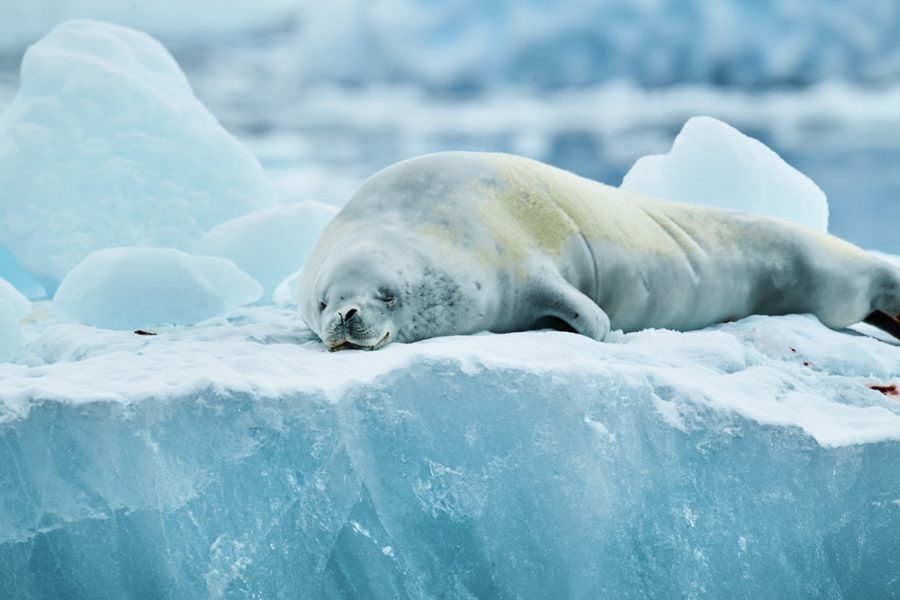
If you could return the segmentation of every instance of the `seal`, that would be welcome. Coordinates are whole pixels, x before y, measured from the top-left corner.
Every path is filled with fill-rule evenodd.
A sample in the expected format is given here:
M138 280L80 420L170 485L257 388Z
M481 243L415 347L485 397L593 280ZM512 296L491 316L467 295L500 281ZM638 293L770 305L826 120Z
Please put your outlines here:
M900 270L841 239L792 223L757 215L674 202L623 191L526 158L495 153L451 152L421 156L394 165L368 178L323 232L302 270L298 305L303 319L331 350L346 348L377 349L392 341L410 342L436 336L490 331L507 332L549 327L571 330L602 341L611 329L630 331L651 328L690 330L755 314L813 313L828 327L842 328L865 319L900 338Z

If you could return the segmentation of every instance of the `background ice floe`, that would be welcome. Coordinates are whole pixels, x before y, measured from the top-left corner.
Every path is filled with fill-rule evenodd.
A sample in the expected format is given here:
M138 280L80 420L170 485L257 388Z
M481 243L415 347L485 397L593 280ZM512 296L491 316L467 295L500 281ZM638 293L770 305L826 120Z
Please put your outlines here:
M325 10L318 2L266 0L250 8L237 4L226 8L211 0L199 0L189 4L168 0L145 4L124 4L107 0L33 0L27 3L5 0L0 3L0 21L16 25L4 29L0 49L12 52L31 42L60 20L90 16L144 29L201 61L209 52L218 60L238 56L242 60L233 66L249 72L248 58L257 71L256 77L284 78L283 86L319 80L353 83L409 81L435 88L472 88L507 83L553 87L590 84L618 77L630 77L644 85L658 86L686 82L750 86L798 85L835 77L871 82L900 75L900 9L893 0L837 0L822 4L792 0L777 2L678 0L581 0L559 4L536 0L466 0L444 3L416 0L378 4L363 0L335 0ZM218 48L206 48L219 39Z

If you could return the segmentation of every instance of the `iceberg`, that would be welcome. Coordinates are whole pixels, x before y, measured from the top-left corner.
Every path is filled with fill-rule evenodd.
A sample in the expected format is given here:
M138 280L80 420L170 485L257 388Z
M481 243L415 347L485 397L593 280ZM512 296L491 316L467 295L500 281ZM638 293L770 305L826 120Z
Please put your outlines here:
M260 210L229 220L214 227L202 237L197 246L198 252L208 255L221 256L233 260L235 264L258 281L265 287L265 298L271 298L280 283L303 265L308 254L323 229L336 213L337 207L312 201L304 201Z
M51 294L67 271L94 250L112 246L147 245L188 249L213 225L275 202L273 190L256 159L216 121L197 99L175 61L159 43L143 33L110 24L81 20L61 24L26 51L21 68L21 86L17 96L0 116L0 246L5 247L26 272L37 278Z
M128 330L161 325L189 325L220 315L233 308L254 302L261 297L263 290L261 285L226 258L190 255L173 249L127 247L104 249L91 254L67 274L53 300L53 309L60 320L107 328Z
M900 451L900 347L853 333L828 330L809 316L755 317L691 333L647 330L600 343L573 334L547 331L440 338L368 352L327 353L292 312L270 306L245 308L193 327L167 329L152 337L74 325L35 324L27 326L28 350L39 365L0 364L0 597L403 597L892 597L899 593L900 552L896 543L900 511Z
M771 217L792 221L820 231L827 231L828 207L824 193L813 181L789 165L770 148L727 124L711 117L693 117L687 121L673 143L671 151L664 155L650 155L639 158L623 178L622 189L672 200L764 214Z

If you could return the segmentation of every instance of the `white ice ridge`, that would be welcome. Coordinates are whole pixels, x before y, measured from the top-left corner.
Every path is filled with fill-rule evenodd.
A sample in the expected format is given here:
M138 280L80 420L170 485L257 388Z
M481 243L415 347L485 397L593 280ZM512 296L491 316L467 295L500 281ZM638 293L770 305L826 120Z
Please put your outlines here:
M827 231L828 207L825 195L813 181L789 165L771 149L727 124L711 117L694 117L687 121L673 143L671 151L664 155L650 155L639 158L624 177L621 188L627 190L679 201L757 213L795 222L822 231Z
M197 247L198 253L229 258L239 267L264 285L266 298L272 298L277 286L292 273L301 268L309 252L327 223L331 220L337 211L336 207L312 201L305 201L255 211L217 225L204 235Z
M193 255L167 248L124 247L109 248L92 253L66 275L53 300L53 307L57 317L63 322L74 322L106 328L131 330L162 325L189 325L220 315L233 308L254 302L261 297L263 290L261 285L226 258Z
M310 394L337 403L349 392L416 374L427 364L458 378L514 377L527 374L545 376L558 383L564 396L566 382L585 381L638 390L653 397L660 417L676 428L702 427L701 408L733 414L764 424L800 428L824 447L900 439L900 402L868 387L900 383L900 348L868 337L829 330L809 316L755 317L693 333L652 330L620 336L616 343L599 343L582 336L557 332L535 332L438 338L414 344L392 344L379 352L349 351L328 354L291 311L261 306L190 328L162 328L153 338L74 325L56 325L30 333L29 353L42 364L34 366L0 365L0 415L4 421L25 418L34 402L88 403L101 401L131 403L214 394L245 394L259 400Z
M92 251L109 246L156 245L189 249L211 226L274 202L273 190L255 157L224 129L194 95L182 71L162 45L144 33L111 24L80 20L62 23L26 51L21 68L21 88L11 105L0 116L0 246L9 250L19 264L52 292L66 272Z

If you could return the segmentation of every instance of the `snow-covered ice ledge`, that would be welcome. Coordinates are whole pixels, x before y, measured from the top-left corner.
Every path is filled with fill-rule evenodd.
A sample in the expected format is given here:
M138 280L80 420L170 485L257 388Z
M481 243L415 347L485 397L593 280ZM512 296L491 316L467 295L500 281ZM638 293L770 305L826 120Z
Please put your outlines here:
M900 398L870 388L900 383L900 347L850 333L830 331L809 317L752 318L698 332L645 331L602 344L569 333L545 332L435 339L412 345L394 344L379 352L325 353L289 310L251 308L192 328L169 328L152 337L68 325L25 327L32 366L0 364L0 596L65 597L435 597L884 597L899 594L900 468Z

